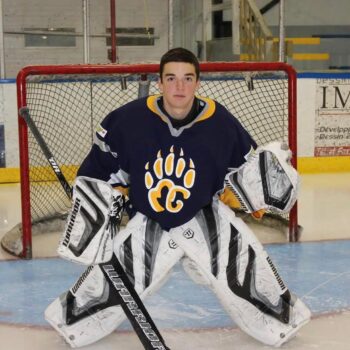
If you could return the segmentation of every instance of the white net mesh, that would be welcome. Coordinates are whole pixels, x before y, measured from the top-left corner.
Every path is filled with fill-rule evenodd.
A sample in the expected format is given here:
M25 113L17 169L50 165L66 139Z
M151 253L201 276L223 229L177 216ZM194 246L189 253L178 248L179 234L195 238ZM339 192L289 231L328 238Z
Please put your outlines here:
M139 97L140 93L158 94L157 81L158 77L155 73L146 75L141 72L133 74L82 74L78 75L64 74L28 76L26 80L26 103L31 116L68 181L72 182L79 166L91 147L96 126L111 111ZM288 108L288 75L284 72L265 71L237 72L206 72L201 74L201 85L197 95L213 98L222 104L236 116L251 134L258 144L265 144L270 141L277 140L288 142L288 127L290 120ZM48 231L42 223L64 216L70 208L70 202L54 174L35 139L29 131L28 143L30 198L31 213L27 213L32 223L40 222L41 231ZM17 251L21 249L20 243ZM22 231L20 226L17 231Z

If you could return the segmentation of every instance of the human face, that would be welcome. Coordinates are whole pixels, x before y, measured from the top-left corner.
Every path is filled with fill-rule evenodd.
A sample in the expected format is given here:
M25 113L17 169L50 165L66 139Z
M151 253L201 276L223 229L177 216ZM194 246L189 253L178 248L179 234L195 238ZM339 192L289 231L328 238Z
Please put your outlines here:
M165 64L161 79L158 82L160 91L163 95L164 107L171 117L175 119L181 119L185 118L191 109L196 91L199 86L199 81L196 76L195 68L192 64L184 62L170 62Z

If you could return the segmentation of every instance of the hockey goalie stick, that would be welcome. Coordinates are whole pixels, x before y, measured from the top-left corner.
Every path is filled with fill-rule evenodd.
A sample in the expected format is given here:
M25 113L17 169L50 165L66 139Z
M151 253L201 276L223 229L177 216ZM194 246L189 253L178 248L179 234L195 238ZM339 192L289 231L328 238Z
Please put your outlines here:
M116 297L133 327L141 342L146 350L171 350L166 345L160 333L151 317L127 276L123 268L114 254L112 260L107 263L103 263L99 265L107 280L112 288L117 293ZM56 176L70 200L72 197L72 189L61 170L52 153L30 115L28 107L23 107L19 109L19 114L25 121L39 145L48 162L52 168Z
M71 200L72 197L72 190L69 184L65 178L53 155L47 145L41 134L37 128L33 120L30 115L28 107L23 107L19 109L19 114L25 121L39 145L41 149L53 170L56 176L63 188L66 193Z

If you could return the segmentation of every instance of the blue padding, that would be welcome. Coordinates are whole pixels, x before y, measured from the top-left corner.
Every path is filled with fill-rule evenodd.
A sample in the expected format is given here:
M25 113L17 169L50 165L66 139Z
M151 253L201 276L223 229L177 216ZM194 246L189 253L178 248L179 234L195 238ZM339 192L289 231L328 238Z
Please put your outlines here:
M0 84L7 84L12 83L10 84L16 83L16 79L14 78L10 78L12 79L0 79Z
M318 79L350 79L350 72L330 72L332 73L324 72L304 72L300 73L297 73L297 78L301 78Z

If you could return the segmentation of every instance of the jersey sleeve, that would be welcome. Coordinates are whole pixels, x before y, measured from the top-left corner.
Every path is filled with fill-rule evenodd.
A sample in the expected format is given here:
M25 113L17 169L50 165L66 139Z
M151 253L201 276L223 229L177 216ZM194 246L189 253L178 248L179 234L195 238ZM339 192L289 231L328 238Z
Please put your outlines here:
M252 150L257 148L257 145L255 141L248 132L235 117L232 116L233 120L232 124L233 126L230 131L230 136L233 141L233 145L231 149L230 165L226 172L231 172L233 168L238 168L245 163L248 155ZM220 200L231 208L236 209L241 208L241 203L233 192L224 184L219 196ZM251 214L256 218L261 218L264 213L256 212Z
M232 137L234 141L233 147L231 149L231 153L230 164L229 168L239 168L242 164L246 162L246 157L252 150L257 148L257 145L255 141L244 127L240 123L235 117L234 119L234 127L232 131Z
M118 187L127 188L129 185L129 177L126 171L123 170L120 165L119 149L118 124L117 115L113 112L104 119L95 132L93 144L88 154L82 163L78 171L77 175L90 177L102 180L108 182L114 187Z

